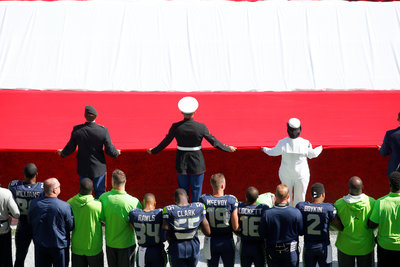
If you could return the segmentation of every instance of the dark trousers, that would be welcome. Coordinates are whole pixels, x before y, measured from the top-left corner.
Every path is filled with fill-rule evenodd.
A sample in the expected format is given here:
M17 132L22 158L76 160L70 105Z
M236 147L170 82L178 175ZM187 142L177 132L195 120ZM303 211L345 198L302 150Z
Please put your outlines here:
M144 255L140 255L140 249L138 249L136 256L136 267L165 267L167 264L167 256L163 246L157 246L155 247L148 247L146 250L144 257L144 266L140 266L139 262L140 262L139 258Z
M266 252L268 267L298 267L299 265L299 252L297 248L294 252L289 250L285 251L271 247L267 247Z
M240 266L243 267L251 267L254 262L254 267L265 267L267 263L266 264L265 251L264 242L262 241L245 241L242 239L240 247Z
M178 258L173 255L169 255L169 262L171 267L196 267L198 262L199 257L187 258Z
M353 267L355 266L355 262L357 259L357 266L360 267L373 267L374 265L374 251L366 255L357 256L353 255L348 255L338 250L338 263L339 267Z
M72 253L72 267L103 267L104 265L104 255L102 250L99 254L92 256L79 255Z
M387 250L378 245L377 253L378 261L378 267L395 266L399 258L400 260L400 251Z
M68 267L69 261L69 247L60 249L58 248L46 248L35 245L35 267Z
M178 172L178 184L179 188L184 188L187 193L189 197L189 188L191 191L191 202L197 202L199 199L202 193L202 188L204 176L204 173L200 174L179 174Z
M225 267L232 267L234 266L235 258L235 248L234 241L232 237L211 237L210 250L211 248L211 259L206 261L208 262L207 263L208 267L218 267L220 258L222 259L223 265Z
M0 237L0 267L12 267L12 252L11 235L11 231L7 232L9 233L1 234Z
M314 267L318 264L319 267L327 267L331 266L331 263L326 263L327 257L327 250L328 250L327 246L322 246L324 247L312 249L304 247L303 253L303 257L304 267Z
M24 262L29 249L30 244L32 240L32 230L31 225L25 222L23 223L20 221L18 225L17 230L15 235L16 257L14 267L24 267Z
M88 178L92 180L93 182L93 186L95 195L95 199L97 199L105 192L106 186L106 173L104 173L104 174L98 177L93 177L95 178L89 177L84 177L80 176L80 180L84 178Z
M113 248L106 246L107 262L109 267L134 267L135 261L135 251L136 245L130 247L121 249L119 248Z

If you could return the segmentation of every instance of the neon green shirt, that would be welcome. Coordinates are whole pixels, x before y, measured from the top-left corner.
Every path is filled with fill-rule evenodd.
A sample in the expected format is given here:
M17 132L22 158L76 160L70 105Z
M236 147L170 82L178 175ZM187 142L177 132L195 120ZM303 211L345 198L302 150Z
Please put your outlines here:
M360 256L369 254L373 249L375 245L373 230L367 228L367 222L373 208L375 200L367 195L363 194L359 196L354 196L348 195L336 201L334 205L337 211L337 214L340 218L344 227L343 231L339 231L336 243L336 247L342 252L348 255L356 255Z
M106 245L112 248L127 248L135 245L135 236L133 228L129 225L129 212L136 208L142 209L142 206L137 198L130 195L123 191L112 189L112 190L101 195L99 199L102 204L101 220L105 222Z
M82 195L78 194L67 201L71 205L74 216L74 220L75 226L72 232L71 247L72 253L79 255L92 256L99 254L102 250L103 239L101 221L100 223L101 203L94 199L93 195Z
M371 214L370 220L373 222L378 224L378 235L377 237L378 243L383 249L389 250L400 251L400 193L391 193L377 200Z
M264 204L270 207L271 209L274 205L273 201L272 203L272 198L273 194L268 192L269 193L264 193L259 195L256 201L256 203L257 205L262 204Z

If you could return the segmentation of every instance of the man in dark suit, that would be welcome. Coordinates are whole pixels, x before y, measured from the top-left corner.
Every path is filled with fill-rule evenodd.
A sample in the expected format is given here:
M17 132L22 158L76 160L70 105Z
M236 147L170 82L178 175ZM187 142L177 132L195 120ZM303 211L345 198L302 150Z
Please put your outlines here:
M90 178L93 182L94 186L95 198L98 199L105 190L106 164L104 151L108 155L114 158L118 157L121 153L121 151L115 148L111 141L109 133L106 127L96 124L95 120L97 116L97 112L95 108L91 106L85 106L85 113L86 123L78 125L74 127L69 141L62 151L60 148L57 152L63 158L73 153L78 145L77 162L77 172L81 179L86 178Z
M389 163L387 173L388 178L390 174L391 173L397 170L399 166L400 160L400 127L395 128L397 129L393 129L386 132L382 145L383 146L378 146L379 150L379 152L382 156L386 156L390 155ZM400 112L398 115L397 121L400 123Z
M194 121L193 117L199 105L196 99L192 97L184 97L179 101L178 106L179 109L183 115L184 119L172 125L167 135L157 147L148 149L147 152L150 154L156 154L160 152L169 145L174 138L177 140L176 169L178 173L178 186L186 191L189 196L189 188L191 188L192 202L198 201L201 195L205 169L205 163L201 148L201 143L204 138L214 147L225 152L232 152L236 151L236 147L226 145L217 140L214 136L210 134L208 129L204 124Z

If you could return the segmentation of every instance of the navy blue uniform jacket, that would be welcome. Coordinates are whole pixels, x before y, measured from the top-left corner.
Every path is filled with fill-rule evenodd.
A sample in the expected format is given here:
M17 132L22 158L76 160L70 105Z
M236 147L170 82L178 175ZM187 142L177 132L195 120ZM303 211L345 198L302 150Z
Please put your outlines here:
M400 162L400 127L397 128L392 130L387 131L384 138L382 145L379 151L382 156L385 156L390 155L389 163L387 173L388 177L390 175L389 174L397 169Z
M65 157L73 153L78 145L77 162L77 173L82 177L95 178L103 175L106 171L106 163L104 151L108 155L114 158L118 157L118 153L111 141L109 133L106 127L99 125L94 122L86 122L85 124L81 124L74 127L69 141L63 150L60 156Z

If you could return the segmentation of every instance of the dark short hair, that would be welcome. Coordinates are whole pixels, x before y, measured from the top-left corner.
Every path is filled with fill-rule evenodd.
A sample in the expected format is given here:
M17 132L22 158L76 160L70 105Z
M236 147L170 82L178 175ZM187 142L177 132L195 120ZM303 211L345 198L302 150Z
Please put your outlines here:
M175 202L178 203L180 202L181 198L186 197L187 199L187 195L188 196L186 191L184 189L180 188L179 188L175 190L174 195Z
M33 163L27 163L29 164L25 165L24 170L24 176L29 179L30 179L34 178L37 174L37 168L35 164Z
M126 176L124 172L121 170L117 169L115 170L114 170L112 174L112 178L114 182L115 185L119 186L126 183Z
M391 190L392 192L396 192L400 190L400 172L396 171L395 171L391 173L390 172L389 178Z
M259 195L259 193L258 189L252 186L250 187L246 190L246 199L248 203L252 203L256 202L257 199Z
M92 193L93 187L93 181L89 178L84 178L80 180L80 194L83 195L90 195Z
M289 123L287 123L287 132L290 138L294 139L300 136L301 130L301 126L298 128L293 128L289 126Z

